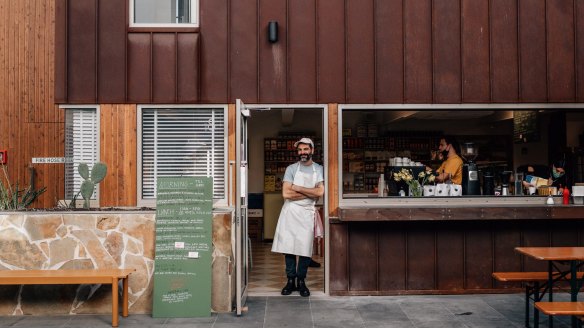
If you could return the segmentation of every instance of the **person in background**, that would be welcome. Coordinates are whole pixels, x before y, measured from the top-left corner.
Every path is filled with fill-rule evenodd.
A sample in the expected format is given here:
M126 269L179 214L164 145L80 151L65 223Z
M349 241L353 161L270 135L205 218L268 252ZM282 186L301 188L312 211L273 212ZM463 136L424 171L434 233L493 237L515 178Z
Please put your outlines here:
M323 167L312 160L312 156L314 152L314 142L308 138L302 138L294 144L300 161L288 166L284 176L282 194L285 201L279 217L273 241L272 252L283 253L285 257L287 283L280 293L284 295L289 295L297 289L302 297L310 296L310 292L306 285L305 280L311 259L314 236L315 204L318 198L324 195L324 174Z
M558 187L563 186L567 186L566 167L566 160L562 158L554 161L548 169L542 169L541 166L535 165L527 165L525 172L525 181L523 181L524 187L538 187L544 185Z
M445 160L437 170L437 175L435 180L442 183L444 182L451 181L455 184L462 184L462 174L463 160L458 156L457 151L459 147L457 142L452 136L444 136L440 139L439 150L442 156Z

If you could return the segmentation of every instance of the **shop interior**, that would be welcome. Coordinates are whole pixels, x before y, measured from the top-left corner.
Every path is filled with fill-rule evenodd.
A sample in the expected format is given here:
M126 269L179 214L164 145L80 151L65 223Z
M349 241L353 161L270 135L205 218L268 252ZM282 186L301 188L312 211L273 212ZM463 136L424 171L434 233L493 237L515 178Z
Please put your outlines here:
M294 142L303 137L311 137L315 143L314 161L323 165L323 123L324 112L323 108L295 108L274 106L268 109L251 109L251 114L248 121L249 179L248 185L249 195L248 232L251 243L251 265L249 277L249 293L253 295L278 295L286 283L284 256L270 251L280 211L284 201L281 193L283 177L287 166L297 161L296 153L293 146ZM308 272L306 283L312 294L324 291L324 240L316 239L313 248L313 263ZM317 210L323 211L323 198L317 204Z
M360 109L342 109L342 189L344 198L416 196L439 197L436 185L426 181L419 181L424 186L423 193L411 194L407 183L394 181L394 173L404 169L411 171L415 179L429 168L436 170L442 162L437 148L442 135L452 136L459 144L457 152L464 160L462 191L453 195L466 197L487 196L544 196L561 194L560 190L539 186L535 191L520 183L527 178L531 179L533 174L526 172L528 166L542 168L538 174L543 175L548 173L552 164L559 159L565 160L566 184L570 187L583 182L584 114L581 110L565 109L519 110L480 110L474 109L450 111L444 110L385 110L364 108Z
M378 186L380 176L386 178L388 168L403 167L416 168L415 164L436 169L442 161L436 156L441 135L453 135L460 145L471 144L474 152L464 158L464 165L475 164L479 193L461 195L465 197L504 196L543 197L538 193L529 196L527 189L515 184L515 174L528 164L548 168L558 158L565 159L567 180L570 186L584 183L584 112L572 109L510 110L405 110L360 108L356 109L341 109L341 121L342 147L340 152L343 198L380 197ZM255 295L279 293L285 282L283 256L271 252L271 245L283 199L281 195L282 179L286 167L297 160L292 144L302 137L311 137L315 142L315 161L323 165L324 108L309 108L273 107L268 110L252 108L248 126L249 172L249 235L252 247L250 282L250 293ZM307 282L311 292L324 291L324 242L315 242L313 259L320 264L320 268L310 267ZM488 193L484 193L485 179L491 176L493 187ZM401 197L396 189L383 197ZM395 164L395 158L402 158L401 166ZM410 163L404 164L403 159L408 158ZM440 196L432 195L433 199L439 200Z

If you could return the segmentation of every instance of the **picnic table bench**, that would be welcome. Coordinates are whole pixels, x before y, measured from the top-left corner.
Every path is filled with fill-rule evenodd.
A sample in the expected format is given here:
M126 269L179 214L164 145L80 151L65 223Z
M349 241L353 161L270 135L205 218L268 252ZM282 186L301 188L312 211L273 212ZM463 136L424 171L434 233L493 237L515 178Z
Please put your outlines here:
M118 314L119 310L118 293L118 283L121 278L123 283L122 296L122 317L128 317L128 277L136 269L89 269L87 270L6 270L0 271L0 285L37 285L76 284L108 284L112 286L112 327L118 327Z
M529 299L532 298L535 303L540 301L543 295L540 292L540 284L545 284L547 281L549 276L548 272L495 272L491 275L498 281L505 282L518 282L525 283L525 327L530 327L529 324L530 310ZM578 279L582 279L584 276L584 272L577 272ZM559 275L559 273L554 273L555 277ZM569 279L570 275L567 275L566 279ZM545 310L541 312L548 314ZM537 312L533 314L537 317Z

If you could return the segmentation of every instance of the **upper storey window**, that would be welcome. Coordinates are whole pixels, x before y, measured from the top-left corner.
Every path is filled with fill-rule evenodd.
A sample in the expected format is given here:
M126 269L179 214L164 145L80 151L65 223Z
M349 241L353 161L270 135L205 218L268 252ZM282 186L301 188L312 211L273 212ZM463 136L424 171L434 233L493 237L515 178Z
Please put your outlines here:
M130 27L199 27L198 8L199 0L130 0Z

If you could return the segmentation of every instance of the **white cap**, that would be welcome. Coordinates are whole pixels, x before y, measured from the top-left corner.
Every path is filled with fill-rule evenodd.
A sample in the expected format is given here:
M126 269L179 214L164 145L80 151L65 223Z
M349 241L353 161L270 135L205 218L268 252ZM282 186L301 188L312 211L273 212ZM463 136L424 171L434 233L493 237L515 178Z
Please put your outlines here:
M308 138L304 137L306 138L302 138L293 144L295 148L298 147L299 144L305 144L310 145L314 150L314 145L313 141L309 138Z

